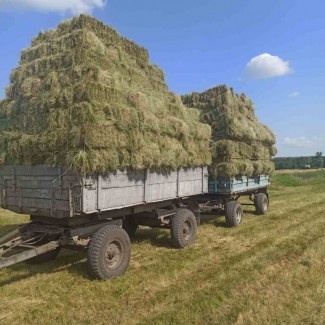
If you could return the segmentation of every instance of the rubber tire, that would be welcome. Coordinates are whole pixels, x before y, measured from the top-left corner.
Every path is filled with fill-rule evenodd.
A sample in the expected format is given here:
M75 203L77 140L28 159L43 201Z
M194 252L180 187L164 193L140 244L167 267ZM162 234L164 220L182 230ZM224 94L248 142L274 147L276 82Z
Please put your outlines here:
M191 210L185 209L179 209L174 216L171 221L171 230L170 228L172 242L173 246L177 248L183 248L193 243L196 237L197 229L197 223L196 218L194 214ZM190 236L187 240L184 235L184 227L185 223L189 223L191 228L191 232Z
M136 233L139 227L134 221L132 218L133 217L126 217L126 218L123 222L123 226L122 226L124 230L128 233L129 237L133 237Z
M98 230L95 234L91 240L89 244L87 256L88 270L91 276L97 279L102 280L106 280L124 274L129 264L130 259L131 255L131 246L130 239L126 231L122 228L115 225L108 225ZM120 261L116 268L110 268L105 262L108 245L115 241L119 243L122 249L122 256Z
M268 198L266 194L261 192L262 193L259 193L255 196L254 203L257 215L264 215L267 213L268 209L269 202Z
M230 201L226 204L225 209L225 216L226 222L229 227L234 227L238 226L242 223L243 219L243 212L242 207L240 203L236 201ZM238 218L238 212L239 212L241 216L239 221Z

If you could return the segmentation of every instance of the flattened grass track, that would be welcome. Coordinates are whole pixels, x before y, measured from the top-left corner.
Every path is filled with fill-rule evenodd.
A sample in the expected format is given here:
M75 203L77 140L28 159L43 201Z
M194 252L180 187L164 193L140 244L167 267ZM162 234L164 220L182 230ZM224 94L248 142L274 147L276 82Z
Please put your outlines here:
M202 226L198 228L197 240L189 247L179 250L173 248L167 230L140 229L132 240L132 254L130 266L124 276L104 282L91 280L87 272L85 254L63 250L56 260L42 265L29 265L23 263L0 271L0 324L144 324L234 324L279 324L325 324L325 170L305 173L275 173L270 190L270 210L266 216L256 216L252 206L244 206L244 222L237 228L227 228L224 217L212 215L202 216ZM20 223L28 221L28 217L1 210L0 215L0 236L13 229Z

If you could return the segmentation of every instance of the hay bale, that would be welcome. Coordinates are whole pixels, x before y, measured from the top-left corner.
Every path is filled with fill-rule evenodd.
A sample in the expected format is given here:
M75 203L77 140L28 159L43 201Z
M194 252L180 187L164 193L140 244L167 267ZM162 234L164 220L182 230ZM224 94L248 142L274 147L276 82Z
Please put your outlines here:
M194 109L187 109L183 104L180 97L168 91L163 72L157 66L150 64L147 50L124 38L111 28L88 16L82 15L59 25L57 29L41 33L32 40L32 46L22 51L19 66L12 71L6 99L0 102L0 148L2 164L46 164L52 166L62 165L86 173L109 171L126 168L137 169L154 167L159 168L173 168L209 164L211 160L209 145L211 130L209 126L200 122L199 113Z
M275 137L272 131L266 126L260 123L255 115L255 110L252 101L243 94L239 95L234 93L233 89L222 85L200 93L195 92L191 94L182 96L183 103L188 107L192 107L197 108L200 112L200 120L210 125L212 130L212 141L210 147L213 161L209 171L216 176L231 176L242 175L251 176L265 173L270 174L274 169L274 164L270 159L276 154L275 141Z
M255 110L252 101L243 94L239 95L235 94L232 88L223 85L208 90L202 93L194 93L182 96L182 101L186 106L196 108L201 111L201 121L209 124L212 128L212 136L213 140L219 140L226 139L245 142L258 141L270 145L275 145L275 136L269 128L259 122L255 115Z

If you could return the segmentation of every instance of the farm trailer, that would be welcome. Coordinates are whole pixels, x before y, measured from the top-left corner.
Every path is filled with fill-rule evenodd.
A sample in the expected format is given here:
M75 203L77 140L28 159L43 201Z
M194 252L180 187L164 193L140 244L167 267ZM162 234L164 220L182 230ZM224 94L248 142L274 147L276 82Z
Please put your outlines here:
M254 205L257 215L266 215L269 205L269 196L266 188L270 185L270 175L260 175L253 177L249 177L241 175L235 177L228 177L222 178L210 177L208 181L208 193L205 193L203 196L198 198L199 207L201 212L221 211L224 212L227 225L231 227L237 226L241 224L243 220L243 212L242 205L239 201L240 197L245 196L249 198L252 202L251 204L247 203L243 205Z
M30 221L0 239L0 268L9 266L25 260L38 263L54 259L62 247L87 250L88 267L91 275L99 279L106 279L124 273L129 263L131 252L130 240L128 234L134 232L138 225L154 227L169 228L174 246L179 248L187 246L195 240L199 212L195 199L208 191L208 175L206 167L188 168L181 168L176 171L161 171L145 170L141 172L121 171L114 173L90 175L86 177L63 168L50 168L42 166L4 166L0 168L1 186L1 207L18 213L30 215Z
M237 199L242 195L254 196L256 209L266 213L265 203L267 180L260 177L258 181L244 178L208 179L207 167L183 168L173 171L161 171L145 170L141 172L121 171L104 175L98 174L85 177L63 168L50 168L42 166L2 166L0 170L0 179L1 207L18 213L30 215L30 221L0 239L0 269L26 260L32 263L40 263L55 259L62 247L87 251L88 269L93 277L103 280L123 274L129 263L131 252L129 235L133 234L139 225L170 229L172 242L175 247L180 248L187 246L195 240L197 226L200 222L200 211L225 210L228 225L233 226L238 225L242 219L242 209Z

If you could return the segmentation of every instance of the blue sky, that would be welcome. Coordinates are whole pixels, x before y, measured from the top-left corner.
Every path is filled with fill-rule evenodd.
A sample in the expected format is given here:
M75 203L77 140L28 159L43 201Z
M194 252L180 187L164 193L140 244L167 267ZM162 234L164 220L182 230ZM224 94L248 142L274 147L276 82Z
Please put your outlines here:
M21 49L29 46L31 38L41 30L53 28L62 20L81 12L88 12L105 23L112 26L121 34L147 48L152 62L158 65L164 70L168 84L171 90L179 94L205 90L220 84L226 84L239 93L243 92L254 101L258 118L273 129L276 134L279 156L314 155L316 151L325 151L325 2L320 0L299 1L279 0L268 1L258 0L208 0L204 1L190 0L150 0L107 0L0 0L0 98L4 97L4 89L9 82L9 75L12 68L17 66Z

